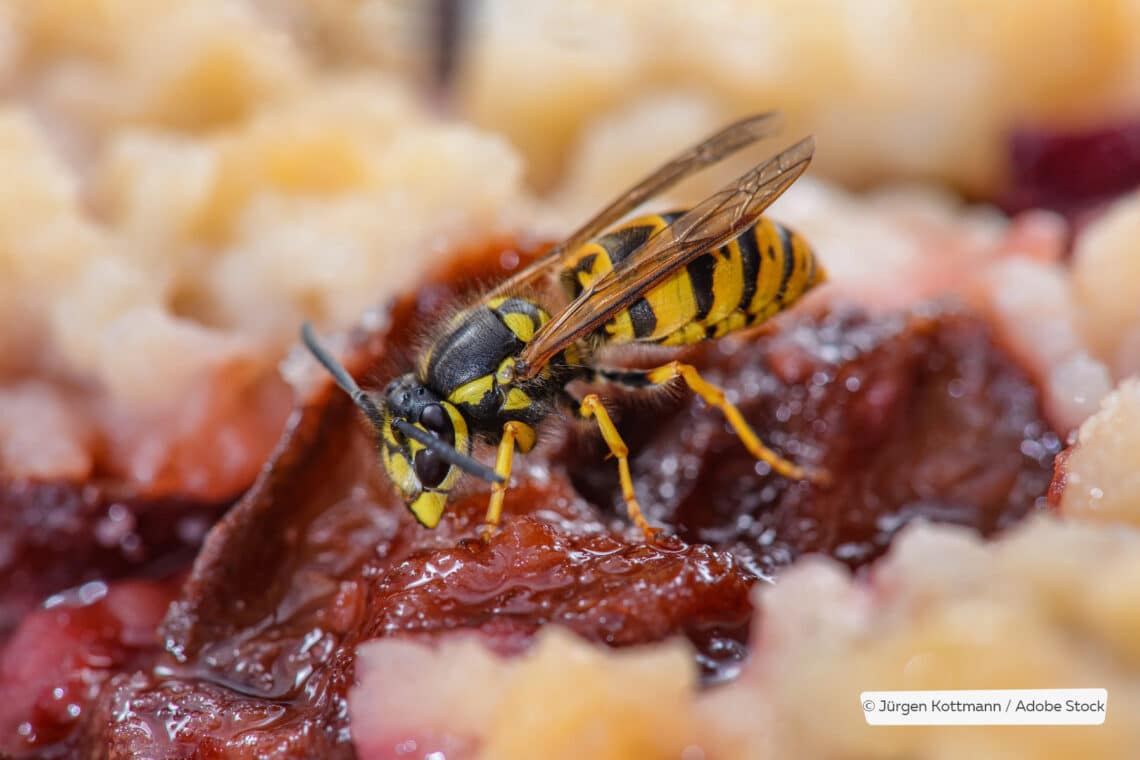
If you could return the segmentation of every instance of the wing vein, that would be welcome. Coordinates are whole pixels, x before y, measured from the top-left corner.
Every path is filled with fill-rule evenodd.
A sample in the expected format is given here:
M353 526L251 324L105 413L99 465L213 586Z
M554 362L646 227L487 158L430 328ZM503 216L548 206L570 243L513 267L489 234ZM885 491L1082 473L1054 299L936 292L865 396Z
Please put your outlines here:
M778 133L780 117L777 112L767 112L742 119L729 125L697 144L683 151L620 195L539 259L499 285L487 297L492 297L523 292L536 282L561 269L561 264L583 244L611 226L641 204L667 190L694 173L719 161L760 140Z
M532 377L554 355L571 343L597 330L623 308L698 256L734 239L755 223L765 209L777 198L806 170L814 151L814 142L809 136L756 166L653 235L612 270L595 281L554 318L539 330L523 350L515 368L520 378Z

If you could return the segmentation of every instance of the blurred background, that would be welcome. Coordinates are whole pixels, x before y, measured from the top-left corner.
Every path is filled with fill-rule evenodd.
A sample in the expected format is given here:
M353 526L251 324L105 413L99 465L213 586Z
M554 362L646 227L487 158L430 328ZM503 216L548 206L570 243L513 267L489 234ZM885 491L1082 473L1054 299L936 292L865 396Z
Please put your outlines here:
M833 276L824 298L850 301L872 313L950 298L975 310L1034 381L1057 444L1086 424L1100 431L1072 462L1086 483L1135 483L1140 401L1140 320L1140 0L440 0L0 0L0 533L0 641L62 590L116 578L165 575L188 566L210 525L250 486L271 452L294 405L293 351L300 321L312 319L335 348L344 334L459 252L495 241L526 246L552 241L676 151L745 113L783 111L783 135L655 200L655 207L692 203L757 159L810 132L818 147L812 168L770 211L806 236ZM1118 539L1051 522L987 566L981 548L945 534L929 545L983 569L969 589L991 589L986 572L1000 573L1031 604L1005 619L1006 599L986 598L960 613L953 605L967 591L935 577L948 622L932 623L931 645L968 638L980 609L994 621L991 676L1024 650L1030 671L1134 684L1136 605L1135 563L1086 574ZM785 599L790 642L807 642L787 672L818 659L811 649L815 594L845 594L854 619L864 611L862 591L808 569ZM1069 488L1057 499L1065 517L1140 525L1140 490L1121 489ZM856 676L900 670L887 638L879 661L852 666ZM902 580L928 570L923 543L897 561ZM843 630L816 686L849 660ZM137 639L147 647L173 590L167 589ZM819 696L807 682L784 702L815 707ZM898 616L899 650L909 652L909 618ZM16 709L0 716L0 730L24 723ZM930 601L920 578L915 606ZM1078 557L1051 575L1058 556Z
M839 275L875 271L850 250L898 262L921 250L996 238L1012 213L1042 209L1026 238L1065 239L1140 179L1140 4L1134 0L1043 0L1027 12L1022 2L755 0L582 2L341 0L8 0L0 5L0 157L6 169L0 211L0 466L5 473L78 479L105 473L145 492L228 498L247 485L280 426L289 399L275 369L304 317L338 330L414 282L447 250L500 234L552 240L672 152L742 114L777 109L786 113L786 139L813 132L819 147L810 180L775 208L814 236ZM845 192L890 187L888 205L945 224L900 244L899 227ZM759 155L753 152L674 193L671 203L693 201ZM203 453L198 441L220 442Z

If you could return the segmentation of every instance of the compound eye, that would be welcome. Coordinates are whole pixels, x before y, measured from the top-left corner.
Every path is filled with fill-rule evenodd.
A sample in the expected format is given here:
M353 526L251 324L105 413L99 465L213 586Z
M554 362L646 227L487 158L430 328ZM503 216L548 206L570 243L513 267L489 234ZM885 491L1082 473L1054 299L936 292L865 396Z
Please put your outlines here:
M425 428L435 434L449 445L454 447L454 432L450 417L440 404L431 404L424 407L420 416L420 424Z
M415 456L414 467L416 476L423 485L429 487L435 487L441 484L448 474L449 466L436 451L429 449L420 450Z

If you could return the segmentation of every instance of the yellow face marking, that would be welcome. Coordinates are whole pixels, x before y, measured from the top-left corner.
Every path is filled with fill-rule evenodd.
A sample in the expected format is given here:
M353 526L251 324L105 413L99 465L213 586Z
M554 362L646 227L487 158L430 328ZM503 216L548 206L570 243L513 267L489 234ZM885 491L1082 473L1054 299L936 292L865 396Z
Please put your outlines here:
M488 301L486 305L492 309L497 309L511 297L507 296L499 296Z
M427 528L435 528L438 524L446 507L448 494L432 491L424 491L408 505L409 509L420 523Z
M494 378L488 374L470 381L458 387L449 394L448 399L452 404L461 405L478 406L484 397L493 391Z
M402 454L398 452L393 452L386 445L382 449L382 462L389 477L406 500L418 492L420 488L419 483L413 472L410 461Z
M532 401L526 393L517 388L511 388L508 393L506 401L501 408L505 411L515 411L525 409L531 405Z
M455 448L462 453L468 453L470 449L468 427L465 419L456 407L449 403L445 402L441 404L447 413L451 421L454 433L455 444Z
M420 523L426 527L433 528L437 526L446 507L449 492L462 475L457 467L451 467L443 481L431 490L426 490L415 474L413 462L417 452L422 451L425 447L417 441L409 440L403 450L382 447L382 461L386 471L406 502L409 509ZM469 450L469 434L466 422L456 407L446 402L441 404L451 419L455 436L455 446L458 451L465 453Z
M533 336L535 330L534 323L528 315L517 313L508 313L502 316L504 322L511 331L523 342L529 342Z
M385 422L382 433L384 441L392 446L397 446L398 442L395 436L394 430L391 424L391 420L390 416L385 416Z

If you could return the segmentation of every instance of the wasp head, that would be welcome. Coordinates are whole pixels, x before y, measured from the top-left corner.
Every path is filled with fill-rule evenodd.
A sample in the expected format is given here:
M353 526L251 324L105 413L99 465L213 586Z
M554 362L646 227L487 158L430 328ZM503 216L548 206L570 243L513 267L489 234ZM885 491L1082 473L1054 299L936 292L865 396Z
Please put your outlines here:
M439 523L451 489L463 471L490 482L503 482L494 470L468 456L471 444L466 421L456 406L440 398L410 373L392 382L379 402L360 388L348 372L318 341L310 324L304 323L301 331L304 344L368 418L379 434L381 458L386 471L415 517L424 527L433 528Z
M471 447L466 421L455 406L440 398L409 374L391 383L386 392L383 405L384 423L381 432L381 456L384 468L418 521L429 529L437 525L445 508L449 493L462 469L450 460L449 451L466 455Z

